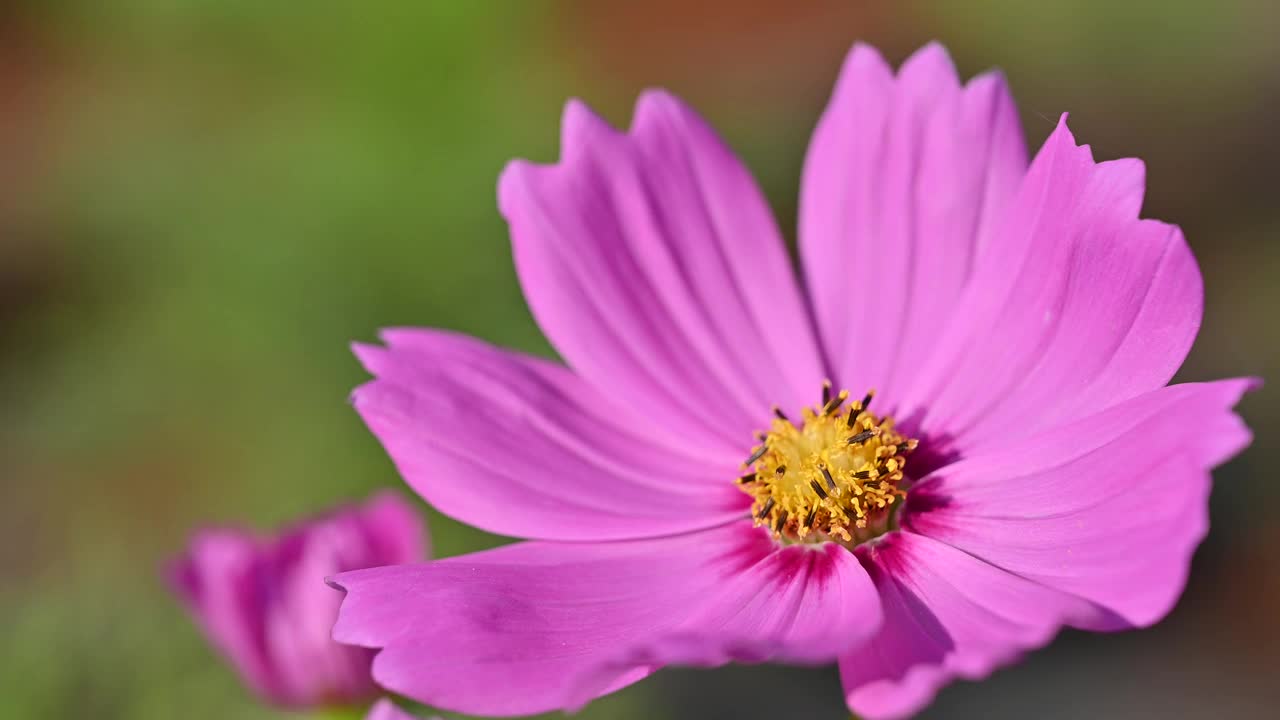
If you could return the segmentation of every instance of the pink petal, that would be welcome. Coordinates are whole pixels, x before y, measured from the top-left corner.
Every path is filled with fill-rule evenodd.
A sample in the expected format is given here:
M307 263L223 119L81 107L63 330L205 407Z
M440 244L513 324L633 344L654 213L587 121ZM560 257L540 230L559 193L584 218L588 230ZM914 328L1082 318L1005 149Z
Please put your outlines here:
M927 705L940 687L957 677L978 679L1020 656L1023 651L1045 644L1065 621L1088 614L1088 603L992 566L947 545L910 532L898 532L863 552L882 601L885 617L877 635L870 642L840 659L840 670L849 705L859 716L874 719L908 717Z
M1178 228L1155 221L1137 219L1144 183L1143 166L1136 160L1095 163L1088 146L1077 146L1063 119L1032 165L991 251L981 256L966 294L958 303L949 329L936 338L936 353L914 374L898 412L916 419L923 436L945 438L970 454L1066 422L1164 385L1180 365L1198 330L1202 303L1202 278Z
M210 641L235 667L244 683L261 696L279 699L283 704L293 700L277 677L277 668L265 643L266 621L266 601L261 596L261 584L258 580L262 551L258 541L247 533L225 530L209 530L198 533L191 539L187 551L173 564L170 574L170 585L197 621Z
M1209 470L1246 446L1251 434L1231 408L1256 381L1230 380L1211 383L1172 386L1141 395L1087 418L938 470L913 488L904 511L904 527L945 542L1005 570L1096 604L1098 612L1075 623L1093 629L1113 629L1154 624L1172 608L1184 586L1192 553L1208 529L1207 500L1211 482Z
M829 105L815 130L805 162L800 209L800 248L807 281L824 344L841 385L859 391L874 384L890 402L928 357L941 331L955 321L954 304L971 276L976 255L990 251L997 226L1026 169L1026 152L1014 104L1003 78L997 74L981 75L962 88L944 48L932 43L910 57L896 77L880 55L868 46L856 45L848 56Z
M515 536L562 540L606 540L656 536L710 527L744 515L751 500L732 485L743 457L707 451L698 456L618 406L615 400L554 363L504 351L457 334L425 330L396 330L383 334L390 347L356 346L356 353L377 379L357 389L353 397L356 409L386 448L403 477L423 497L446 514L487 531Z
M554 346L576 372L632 409L645 421L666 427L697 447L745 449L751 445L751 433L767 421L770 404L793 408L812 401L824 375L821 359L788 257L768 207L747 170L694 112L666 93L654 91L640 97L630 133L619 133L577 101L565 107L561 162L547 167L513 161L499 181L499 203L510 225L517 271L533 314Z
M382 649L374 664L374 676L383 687L431 705L470 714L510 716L567 708L634 682L668 662L713 666L733 660L828 661L864 640L879 624L880 610L868 577L854 556L838 546L779 548L766 533L741 522L723 528L661 539L597 544L530 542L428 564L345 573L333 581L348 593L333 634L340 641Z

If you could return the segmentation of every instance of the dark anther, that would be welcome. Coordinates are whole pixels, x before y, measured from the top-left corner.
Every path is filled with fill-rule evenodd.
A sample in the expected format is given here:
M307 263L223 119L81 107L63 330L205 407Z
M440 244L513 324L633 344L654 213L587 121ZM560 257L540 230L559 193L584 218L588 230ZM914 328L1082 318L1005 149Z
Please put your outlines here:
M910 442L901 442L896 447L896 454L902 454L910 450Z
M864 431L853 436L848 439L847 444L852 445L858 444L866 441L879 434L879 430L877 429Z
M758 519L762 519L766 517L775 505L775 499L771 496L762 507L757 516Z
M779 514L775 522L774 529L774 533L781 533L788 517L788 512L784 510L779 513Z
M832 475L826 467L820 464L819 469L823 475L828 487L831 492L835 492L837 486Z
M753 464L765 455L768 451L767 445L763 445L755 450L748 459L743 462L744 466L748 466Z
M832 384L828 381L824 381L822 388L822 403L824 407L831 401Z
M847 398L847 393L843 391L835 397L826 402L821 413L824 415L830 415L836 411L843 403Z
M775 471L776 475L781 476L785 475L787 469L785 465L779 465Z
M866 411L869 405L873 398L874 392L869 390L864 397L861 402L861 410Z
M852 477L862 480L869 479L872 477L872 471L866 470L854 473Z
M738 483L743 484L747 483L752 482L757 478L757 474L753 472L742 476L738 478Z
M819 496L819 497L825 500L828 496L827 492L823 489L820 483L816 480L811 480L810 485Z
M790 421L786 414L778 407L774 405L773 409L773 413L777 418L785 421L790 423Z
M804 522L803 526L812 528L814 520L819 509L815 506L807 515Z

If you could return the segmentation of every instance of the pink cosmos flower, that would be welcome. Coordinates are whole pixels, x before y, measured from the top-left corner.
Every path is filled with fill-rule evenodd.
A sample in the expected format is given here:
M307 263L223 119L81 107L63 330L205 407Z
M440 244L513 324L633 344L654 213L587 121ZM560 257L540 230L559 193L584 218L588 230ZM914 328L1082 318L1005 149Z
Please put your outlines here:
M285 707L308 707L364 701L379 694L369 674L370 651L336 644L330 635L342 596L324 584L325 577L346 570L420 561L427 558L423 525L414 510L395 494L385 493L361 507L341 507L324 516L304 521L271 538L236 529L212 529L195 534L186 553L174 562L167 573L171 587L198 622L210 642L233 664L244 682L264 700Z
M516 267L531 310L567 367L435 330L386 330L383 347L354 348L375 379L354 392L355 406L413 488L442 512L486 530L529 541L432 563L346 572L333 581L347 592L334 637L380 650L372 669L380 685L437 707L484 715L520 715L578 706L670 664L713 666L732 661L838 662L850 708L868 718L913 714L954 678L980 678L1047 642L1062 625L1106 632L1150 625L1168 613L1184 587L1193 550L1206 532L1210 470L1246 446L1251 434L1231 409L1253 380L1165 386L1185 357L1201 322L1203 281L1178 228L1139 216L1145 169L1137 159L1098 163L1061 122L1029 166L1013 102L1000 74L985 74L962 86L944 49L932 44L913 55L896 75L874 49L854 47L812 139L803 174L799 229L800 282L764 199L744 167L694 112L663 91L643 94L629 132L617 132L576 101L564 111L561 161L549 167L514 161L499 180L499 207L510 224Z
M364 720L420 720L415 716L407 713L390 700L383 699L375 703ZM437 716L426 720L441 720Z

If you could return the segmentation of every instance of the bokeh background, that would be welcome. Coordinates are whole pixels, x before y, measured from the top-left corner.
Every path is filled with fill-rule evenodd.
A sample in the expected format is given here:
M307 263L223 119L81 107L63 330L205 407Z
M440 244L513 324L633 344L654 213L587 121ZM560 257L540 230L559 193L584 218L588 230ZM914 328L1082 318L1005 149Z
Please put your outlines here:
M878 44L895 63L933 37L949 45L963 75L1003 66L1018 96L1029 144L1038 147L1063 109L1101 158L1138 155L1149 163L1146 215L1180 222L1202 264L1207 284L1207 318L1183 379L1255 373L1280 382L1279 44L1280 4L1268 1L1027 3L1021 0L916 2L470 2L294 3L253 0L33 1L0 4L0 684L0 718L209 719L278 717L250 700L160 586L155 570L193 527L216 521L270 526L401 482L344 397L364 377L346 347L383 326L413 324L449 327L532 352L550 353L523 305L511 267L505 228L494 207L494 179L508 158L554 159L560 105L580 95L619 124L641 87L665 85L696 105L747 159L787 227L794 227L797 179L806 142L847 46L857 38ZM1266 388L1241 406L1259 437L1251 449L1217 473L1211 536L1198 553L1186 598L1168 620L1152 630L1111 637L1066 632L1051 648L979 685L960 683L943 692L927 717L1273 717L1280 697L1280 485L1277 481L1280 394ZM667 672L589 707L582 718L845 717L834 669L755 668ZM442 556L501 542L425 510Z

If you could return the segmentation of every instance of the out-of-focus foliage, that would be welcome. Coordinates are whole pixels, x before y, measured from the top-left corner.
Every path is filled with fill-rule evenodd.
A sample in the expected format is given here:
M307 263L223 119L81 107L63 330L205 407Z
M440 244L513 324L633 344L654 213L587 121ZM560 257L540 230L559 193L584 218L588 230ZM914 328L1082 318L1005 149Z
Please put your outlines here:
M578 94L621 124L644 85L667 85L703 110L755 168L787 227L804 146L848 43L868 39L896 60L932 37L947 43L965 75L999 64L1013 80L1033 147L1063 109L1100 157L1139 155L1149 162L1147 214L1181 223L1204 266L1208 296L1205 329L1183 377L1191 380L1249 372L1277 377L1280 256L1274 118L1280 103L1279 11L1273 2L1083 2L1057 6L1021 2L759 3L454 2L419 0L380 3L123 0L6 5L0 12L0 451L4 475L0 505L0 718L267 718L207 648L158 583L156 567L200 523L272 525L400 481L344 399L363 376L345 346L390 325L442 325L532 352L550 353L521 301L493 191L497 173L509 157L554 158L560 103ZM1219 475L1213 534L1199 556L1184 605L1158 630L1120 638L1074 636L985 686L948 689L931 713L997 715L1264 714L1279 659L1280 532L1266 511L1280 496L1263 467L1276 467L1280 406L1265 390L1242 406L1261 441ZM833 672L759 669L669 673L589 707L583 718L840 715L842 706ZM431 513L436 551L449 556L501 541Z

